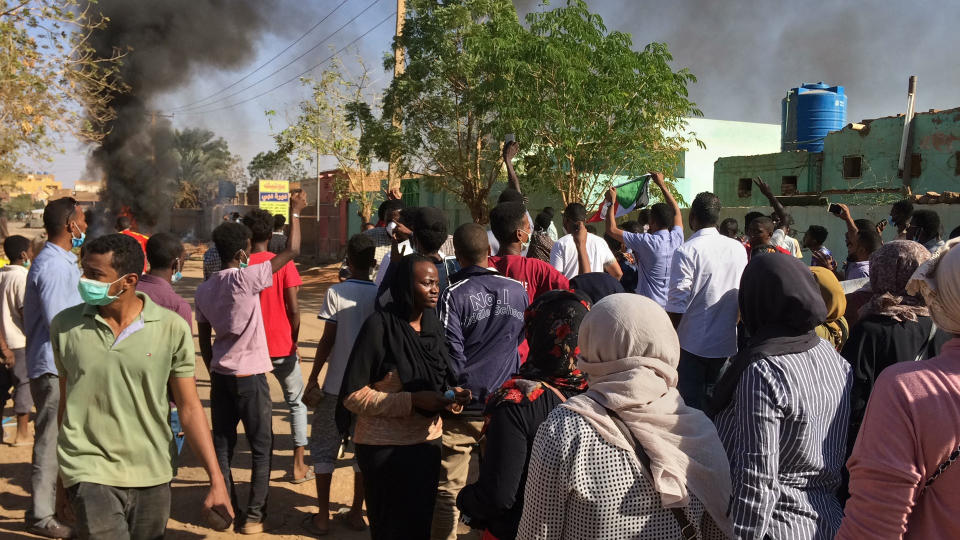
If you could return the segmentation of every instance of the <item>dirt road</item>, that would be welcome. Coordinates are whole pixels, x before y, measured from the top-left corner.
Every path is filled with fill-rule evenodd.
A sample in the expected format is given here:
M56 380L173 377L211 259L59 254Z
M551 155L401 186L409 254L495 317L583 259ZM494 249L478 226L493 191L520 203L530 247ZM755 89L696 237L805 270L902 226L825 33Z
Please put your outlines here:
M258 537L279 539L312 538L301 528L301 523L307 516L318 511L315 486L312 482L296 485L289 482L293 451L290 422L279 385L274 377L268 376L274 402L273 419L275 446L271 478L268 525L272 529ZM218 533L206 527L200 515L200 504L205 493L206 476L198 460L185 444L177 476L172 483L172 506L167 535L168 539L227 538L238 536L232 533ZM13 447L5 444L0 447L0 539L36 538L25 532L24 516L30 502L29 496L31 447ZM299 345L304 377L310 372L322 326L316 316L327 288L336 281L336 267L301 269L304 281L300 296L302 319ZM352 498L353 486L352 458L338 462L333 478L330 508L336 509L348 506ZM234 477L237 484L241 503L245 501L250 477L250 452L245 440L241 435L234 459ZM177 292L192 302L194 292L201 279L201 264L199 256L193 256L186 266L183 280L176 285ZM197 352L197 381L200 397L209 414L209 377ZM358 533L334 524L328 538L348 540L369 538L369 532ZM460 538L480 538L462 527ZM13 413L8 407L7 416Z

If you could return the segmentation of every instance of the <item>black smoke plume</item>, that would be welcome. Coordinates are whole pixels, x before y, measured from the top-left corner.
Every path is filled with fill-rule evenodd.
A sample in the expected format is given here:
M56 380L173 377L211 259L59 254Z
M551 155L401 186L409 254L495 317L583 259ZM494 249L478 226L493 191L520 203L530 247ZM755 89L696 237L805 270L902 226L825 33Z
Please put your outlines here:
M280 8L277 3L260 0L97 0L92 9L109 17L109 25L92 35L92 45L100 56L109 57L114 50L128 51L118 74L130 88L128 92L115 96L113 104L118 116L107 127L109 134L92 153L89 165L95 178L101 174L107 180L103 196L107 209L115 214L127 207L143 228L149 230L165 223L173 207L177 190L176 175L177 161L173 151L173 133L170 120L152 109L151 102L157 95L179 88L194 77L205 77L219 69L240 67L251 60L260 37L273 28L280 28L282 13L289 18L294 10Z

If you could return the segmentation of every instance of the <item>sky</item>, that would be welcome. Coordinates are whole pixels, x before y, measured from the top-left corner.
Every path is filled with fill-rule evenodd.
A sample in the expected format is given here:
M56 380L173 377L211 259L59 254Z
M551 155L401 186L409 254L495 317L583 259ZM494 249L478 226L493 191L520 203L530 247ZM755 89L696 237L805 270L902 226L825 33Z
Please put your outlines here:
M674 57L674 68L689 68L699 81L688 90L706 118L753 122L780 123L780 101L788 89L805 82L822 81L847 88L849 121L893 115L905 110L908 76L918 75L917 111L960 107L960 76L955 53L960 43L954 22L960 19L960 3L954 0L901 2L890 0L808 0L800 3L769 0L589 0L588 6L602 17L609 30L630 33L637 49L652 41L666 42ZM164 114L172 114L175 128L204 127L225 138L245 164L258 152L274 148L272 136L296 117L298 102L308 96L308 89L300 84L296 76L328 58L333 51L346 47L340 55L349 68L351 58L361 56L372 70L376 86L386 86L392 74L381 69L382 59L390 45L394 27L395 0L325 0L299 5L297 14L255 36L254 54L231 70L195 69L188 83L157 98L153 106ZM68 139L52 163L28 163L28 169L52 173L68 187L84 176L87 149ZM532 10L544 10L537 0L514 0L521 17ZM272 60L298 37L300 41ZM333 163L323 160L321 167L330 168ZM322 66L307 74L322 72ZM269 118L266 110L277 111Z

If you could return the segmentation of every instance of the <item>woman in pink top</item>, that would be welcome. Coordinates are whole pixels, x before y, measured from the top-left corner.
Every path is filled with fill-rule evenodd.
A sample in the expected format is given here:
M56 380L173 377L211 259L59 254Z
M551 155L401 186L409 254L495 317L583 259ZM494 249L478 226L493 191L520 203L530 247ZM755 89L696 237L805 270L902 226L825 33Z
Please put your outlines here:
M953 249L960 240L951 241L932 259L919 268L908 285L909 294L923 293L937 326L955 337L944 345L939 356L926 361L897 363L885 369L877 380L869 401L859 436L848 464L851 494L837 539L885 539L890 538L951 539L960 538L960 465L953 464L960 455L960 313L960 249Z

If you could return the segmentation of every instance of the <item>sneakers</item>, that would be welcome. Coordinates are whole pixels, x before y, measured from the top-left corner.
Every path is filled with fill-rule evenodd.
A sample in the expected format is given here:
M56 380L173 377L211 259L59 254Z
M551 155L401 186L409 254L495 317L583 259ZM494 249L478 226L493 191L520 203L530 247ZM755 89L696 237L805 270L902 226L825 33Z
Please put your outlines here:
M40 526L37 524L28 525L27 532L42 537L58 539L68 539L73 538L73 530L69 527L61 524L54 519L50 519L45 526Z
M245 535L249 535L263 533L265 530L265 526L263 520L258 522L246 522L243 526L239 528L239 533Z

